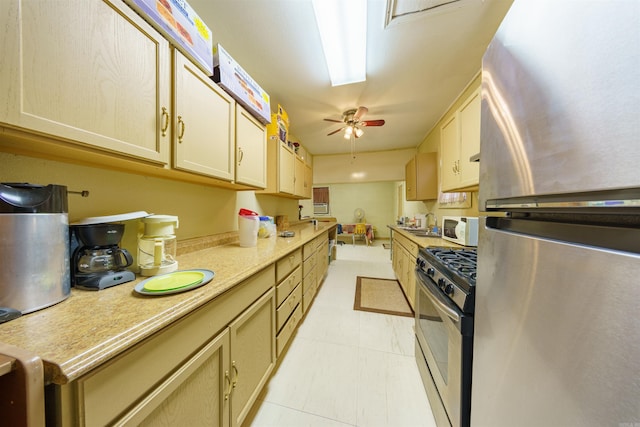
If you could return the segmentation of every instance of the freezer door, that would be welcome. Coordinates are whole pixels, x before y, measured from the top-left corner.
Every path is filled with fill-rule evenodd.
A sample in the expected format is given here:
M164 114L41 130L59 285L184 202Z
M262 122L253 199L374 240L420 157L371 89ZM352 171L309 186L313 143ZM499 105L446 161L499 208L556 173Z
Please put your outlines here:
M546 237L537 237L488 227L482 220L478 253L471 416L471 426L511 427L568 426L627 426L640 424L640 307L640 255L582 244L573 244Z
M516 0L501 25L483 58L482 73L481 145L479 202L483 208L487 200L536 195L552 195L640 188L638 161L640 157L640 33L640 2L634 0L610 2L602 1L583 2L548 0Z

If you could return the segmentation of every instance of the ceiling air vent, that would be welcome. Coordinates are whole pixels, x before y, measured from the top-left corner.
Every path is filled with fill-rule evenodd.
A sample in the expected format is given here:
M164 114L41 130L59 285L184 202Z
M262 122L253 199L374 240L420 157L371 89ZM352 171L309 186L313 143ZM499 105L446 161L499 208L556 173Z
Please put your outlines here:
M385 19L385 27L393 23L400 22L409 17L416 17L439 12L443 12L452 8L462 6L463 0L387 0L386 14Z

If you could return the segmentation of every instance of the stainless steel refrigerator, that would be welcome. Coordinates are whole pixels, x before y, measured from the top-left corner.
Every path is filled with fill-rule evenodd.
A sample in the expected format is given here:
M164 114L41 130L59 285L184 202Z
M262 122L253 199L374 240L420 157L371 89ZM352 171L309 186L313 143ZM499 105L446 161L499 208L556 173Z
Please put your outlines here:
M591 426L640 427L640 0L515 1L483 57L479 203L484 216L479 236L472 383L471 426L530 426Z

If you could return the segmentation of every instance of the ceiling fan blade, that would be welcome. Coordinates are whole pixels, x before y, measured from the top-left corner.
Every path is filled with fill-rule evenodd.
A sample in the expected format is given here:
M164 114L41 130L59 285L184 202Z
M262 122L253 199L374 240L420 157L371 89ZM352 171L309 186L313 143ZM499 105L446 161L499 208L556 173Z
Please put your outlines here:
M385 124L385 120L379 119L381 120L372 120L364 121L360 122L360 125L363 126L382 126Z
M326 118L324 119L323 120L331 122L340 123L344 123L342 122L344 121L340 120L329 119Z
M327 136L331 136L331 135L335 134L344 129L344 127L340 128L328 134L327 135Z
M357 121L361 119L368 111L368 108L363 106L359 106L353 117L353 119Z

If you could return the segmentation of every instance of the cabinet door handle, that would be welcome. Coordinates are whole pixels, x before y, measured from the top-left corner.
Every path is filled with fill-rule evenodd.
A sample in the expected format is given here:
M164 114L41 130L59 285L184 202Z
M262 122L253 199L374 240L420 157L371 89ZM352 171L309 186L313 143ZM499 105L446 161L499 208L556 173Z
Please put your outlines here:
M241 147L238 147L238 162L237 164L239 167L243 159L243 155L244 155L243 151Z
M229 372L227 369L225 372L225 378L227 382L228 388L227 386L227 390L224 395L224 399L225 401L229 399L232 388L232 385L230 377Z
M239 372L237 368L236 363L235 361L232 361L232 367L234 371L234 379L232 383L232 388L235 388L237 384L239 377Z
M185 123L182 119L182 116L178 116L178 123L180 130L180 132L178 136L178 142L181 143L185 132L186 127Z
M162 114L161 112L162 121L161 134L163 137L167 135L167 132L169 124L169 115L166 107L162 107Z

